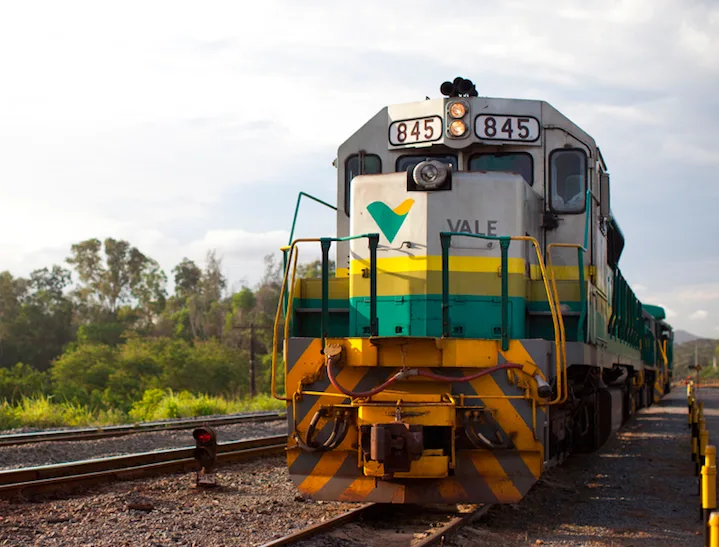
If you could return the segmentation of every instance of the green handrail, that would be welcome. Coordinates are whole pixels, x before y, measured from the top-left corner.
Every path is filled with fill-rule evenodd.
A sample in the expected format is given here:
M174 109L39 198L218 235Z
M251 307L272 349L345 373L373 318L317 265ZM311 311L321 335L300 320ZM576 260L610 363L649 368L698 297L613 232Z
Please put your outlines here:
M493 241L499 241L501 254L501 337L502 351L507 351L509 347L508 318L508 249L511 242L511 236L493 236L462 232L440 232L440 238L442 253L442 321L443 337L450 337L449 306L449 251L452 236L460 236Z
M586 240L584 248L578 248L578 263L579 273L580 295L580 314L577 329L577 341L583 342L585 341L584 332L584 322L586 318L587 308L585 283L584 272L584 265L583 254L586 249Z
M329 321L329 251L332 242L341 242L366 238L369 240L370 260L370 337L378 336L377 297L377 252L379 240L379 233L366 233L357 235L338 238L320 238L322 252L321 289L322 293L321 314L321 340L322 352L324 352L326 341L326 327Z
M585 224L584 243L583 245L584 249L588 249L588 242L590 221L591 213L590 202L591 190L587 189L586 193L585 204Z
M331 209L337 212L337 207L334 206L310 194L301 191L298 195L289 238L288 245L291 245L294 235L300 204L302 197L306 197Z
M303 196L310 199L335 211L337 211L337 207L334 206L312 195L302 191L299 191L297 199L288 243L288 247L292 245L300 204ZM287 267L287 254L289 249L283 249L283 272ZM286 317L287 309L287 303L288 293L286 292L283 301L283 313Z

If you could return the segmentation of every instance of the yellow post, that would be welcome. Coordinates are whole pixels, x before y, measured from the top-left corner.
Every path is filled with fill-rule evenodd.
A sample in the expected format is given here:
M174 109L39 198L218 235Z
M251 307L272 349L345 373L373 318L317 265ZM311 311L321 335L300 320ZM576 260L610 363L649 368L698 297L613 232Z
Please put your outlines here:
M702 514L704 526L704 531L705 547L712 545L719 547L719 531L715 526L713 531L710 531L710 522L713 510L716 509L716 476L717 472L716 467L716 447L711 445L706 447L706 460L705 464L702 468ZM717 543L711 538L716 534Z
M698 440L698 432L699 410L699 405L694 405L692 415L692 422L691 431L692 439ZM693 450L693 454L692 461L696 461L697 450ZM693 444L694 440L692 440Z
M705 452L708 442L708 431L706 428L705 418L701 417L699 423L699 429L698 450L696 464L696 475L700 477L700 472L705 463ZM700 479L698 482L698 493L701 498L702 493L703 483Z
M712 512L709 518L709 533L710 537L709 546L712 547L719 547L719 513Z

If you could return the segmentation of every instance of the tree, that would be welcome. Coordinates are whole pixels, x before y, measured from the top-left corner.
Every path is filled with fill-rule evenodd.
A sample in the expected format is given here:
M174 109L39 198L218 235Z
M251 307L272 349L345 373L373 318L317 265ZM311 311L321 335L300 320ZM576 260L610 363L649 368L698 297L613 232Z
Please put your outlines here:
M321 278L321 272L322 263L319 259L312 262L303 264L298 264L297 269L297 278ZM329 277L334 277L336 268L335 261L331 260L328 262Z
M207 264L201 276L198 286L198 291L187 299L190 326L194 338L206 340L211 337L221 337L224 325L225 313L222 300L227 284L226 280L221 271L221 259L217 258L214 250L207 253Z
M173 269L175 285L175 294L180 297L187 297L196 294L199 290L202 277L202 270L192 261L187 258L183 258L181 262Z
M20 361L39 370L45 370L49 367L51 360L58 355L66 344L74 339L73 304L64 294L63 289L70 283L70 272L58 266L33 271L29 279L15 278L8 272L0 273L0 366L12 366Z
M90 239L71 246L72 255L67 260L77 271L81 285L76 294L83 306L87 319L104 320L115 316L120 306L135 300L143 307L143 316L150 320L164 306L166 277L156 261L146 256L126 241L107 238L104 242L104 259L101 255L103 244L97 239Z

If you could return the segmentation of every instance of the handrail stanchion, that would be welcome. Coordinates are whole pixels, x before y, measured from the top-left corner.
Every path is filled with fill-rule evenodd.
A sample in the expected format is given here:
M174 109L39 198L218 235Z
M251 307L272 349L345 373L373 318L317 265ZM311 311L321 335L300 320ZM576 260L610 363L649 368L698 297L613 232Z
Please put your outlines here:
M329 238L321 238L322 261L321 268L321 292L322 296L321 309L321 353L324 354L327 332L327 327L329 320L329 307L328 303L329 299L329 252L332 240Z
M507 351L509 347L508 318L508 250L511 240L506 237L500 237L501 263L501 337L502 351Z
M578 341L583 342L585 341L584 326L584 322L586 318L587 310L586 294L584 272L584 259L583 254L586 248L586 243L584 248L578 248L578 261L579 273L580 295L580 314L577 329L577 337Z
M451 242L451 233L442 232L440 235L442 258L442 333L443 337L450 337L449 311L449 250Z
M370 266L370 336L378 336L379 334L377 311L377 251L379 240L379 234L369 234Z

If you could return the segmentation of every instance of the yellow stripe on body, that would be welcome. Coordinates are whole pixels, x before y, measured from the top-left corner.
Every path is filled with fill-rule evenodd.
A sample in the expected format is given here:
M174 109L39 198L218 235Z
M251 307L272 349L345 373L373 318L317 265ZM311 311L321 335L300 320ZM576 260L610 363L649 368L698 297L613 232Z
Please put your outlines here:
M311 473L302 482L298 487L301 492L313 493L317 492L331 480L332 480L348 456L347 452L338 450L336 451L330 451L323 453L319 461Z
M307 298L322 299L322 287L321 278L308 278L306 279L297 279L294 294L294 299ZM329 279L328 288L328 294L330 299L344 300L348 298L349 294L349 278L341 278L337 277Z
M496 457L491 451L486 451L478 452L473 451L471 455L471 459L474 466L500 503L509 503L518 501L522 498L522 494L513 484L510 477L508 477Z
M402 273L379 273L377 286L378 296L404 296L435 295L438 299L442 292L442 276L440 271L413 271ZM477 272L451 271L449 277L450 285L449 290L451 295L494 297L501 297L501 278L497 272ZM509 274L508 296L525 298L527 290L526 278L521 274ZM369 279L361 275L351 275L351 296L368 298L370 292L370 286Z
M403 273L415 271L442 271L442 265L441 256L431 256L414 256L382 257L377 259L378 273ZM449 261L450 271L481 272L490 272L499 274L502 260L498 257L456 256L450 256ZM508 273L525 274L525 260L520 258L508 258ZM363 269L369 268L369 258L365 259L353 259L350 263L350 275L361 274Z
M531 424L527 425L508 398L504 398L506 395L490 374L471 381L471 385L487 407L496 409L495 419L507 434L517 433L513 440L517 450L534 477L538 479L543 470L542 444L534 438L534 433L531 429ZM509 362L525 365L534 362L524 347L518 341L513 341L508 351L501 352L505 359Z
M579 270L578 266L564 265L554 265L553 268L556 280L569 280L578 281L579 277ZM541 271L538 265L532 264L530 267L530 275L532 280L541 280ZM586 282L594 274L595 270L594 266L584 266L584 277ZM549 270L546 275L550 275Z

